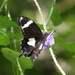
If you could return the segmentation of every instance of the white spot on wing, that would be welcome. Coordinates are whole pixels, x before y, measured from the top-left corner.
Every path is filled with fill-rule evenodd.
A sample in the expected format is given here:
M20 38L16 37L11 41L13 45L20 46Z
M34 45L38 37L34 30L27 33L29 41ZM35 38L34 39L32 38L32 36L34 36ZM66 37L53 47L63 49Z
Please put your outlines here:
M39 47L39 50L41 50L43 46L43 45L42 43Z
M23 17L20 17L20 23L21 21L22 19L23 21Z
M33 22L34 21L30 20L25 24L24 25L22 28L22 29L28 27L29 27L29 25L33 23Z
M29 45L33 45L31 46L35 47L35 42L36 42L34 38L30 38L28 42L26 43Z

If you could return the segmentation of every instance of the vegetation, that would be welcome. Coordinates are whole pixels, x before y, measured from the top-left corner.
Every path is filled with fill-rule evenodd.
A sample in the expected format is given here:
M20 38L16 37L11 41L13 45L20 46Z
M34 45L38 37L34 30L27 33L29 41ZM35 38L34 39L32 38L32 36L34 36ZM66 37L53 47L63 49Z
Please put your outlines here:
M0 0L0 60L0 75L67 75L74 75L75 73L74 68L75 70L75 59L75 38L74 34L75 30L75 4L74 6L75 1L67 0L38 0L38 3L37 0ZM40 28L43 32L50 32L54 30L57 32L54 34L55 44L50 48L45 49L47 50L42 50L39 57L38 58L33 64L32 62L32 58L22 57L21 58L17 57L21 54L20 46L20 42L23 37L17 22L17 18L20 16L25 16L35 21Z

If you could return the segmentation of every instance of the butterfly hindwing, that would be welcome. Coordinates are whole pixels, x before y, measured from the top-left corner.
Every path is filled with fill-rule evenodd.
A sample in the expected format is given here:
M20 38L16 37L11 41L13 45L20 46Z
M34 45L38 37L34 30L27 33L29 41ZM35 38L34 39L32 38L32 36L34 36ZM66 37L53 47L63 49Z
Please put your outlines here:
M27 44L28 41L29 40L25 38L21 41L21 45L22 49L21 47L22 53L19 57L20 57L24 55L26 57L28 57L32 55L32 52L35 48L32 46Z

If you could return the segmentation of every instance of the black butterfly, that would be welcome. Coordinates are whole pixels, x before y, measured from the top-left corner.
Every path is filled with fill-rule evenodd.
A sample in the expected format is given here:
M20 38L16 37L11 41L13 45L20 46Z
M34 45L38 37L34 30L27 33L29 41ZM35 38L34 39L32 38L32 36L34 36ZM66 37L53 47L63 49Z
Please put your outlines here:
M34 22L28 18L26 17L20 16L22 17L18 17L18 23L21 29L22 33L24 37L25 38L21 41L21 45L22 49L21 47L22 53L19 57L23 56L28 57L29 57L34 54L35 55L35 59L34 60L37 58L40 53L40 52L42 49L45 41L48 36L54 34L52 33L45 33L43 34L40 29L35 23L36 22ZM31 44L31 42L32 42L32 43Z

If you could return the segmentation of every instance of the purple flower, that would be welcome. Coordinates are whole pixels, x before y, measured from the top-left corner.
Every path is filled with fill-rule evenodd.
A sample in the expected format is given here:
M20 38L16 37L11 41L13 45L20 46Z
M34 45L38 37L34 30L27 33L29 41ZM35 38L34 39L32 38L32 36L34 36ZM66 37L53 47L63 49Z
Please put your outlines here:
M50 37L49 35L45 41L44 46L43 44L43 49L45 49L49 46L51 46L55 43L54 38L53 34L52 36L51 34Z

